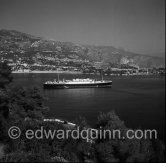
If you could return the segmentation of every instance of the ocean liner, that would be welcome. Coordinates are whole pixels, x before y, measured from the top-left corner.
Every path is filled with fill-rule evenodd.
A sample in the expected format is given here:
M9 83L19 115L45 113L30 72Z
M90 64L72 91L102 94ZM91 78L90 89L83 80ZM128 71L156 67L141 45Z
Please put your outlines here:
M49 89L62 89L77 88L96 88L111 87L112 85L112 81L100 80L97 81L92 79L87 78L85 79L78 79L68 80L58 81L60 80L56 81L57 80L52 81L48 81L43 84L44 88Z

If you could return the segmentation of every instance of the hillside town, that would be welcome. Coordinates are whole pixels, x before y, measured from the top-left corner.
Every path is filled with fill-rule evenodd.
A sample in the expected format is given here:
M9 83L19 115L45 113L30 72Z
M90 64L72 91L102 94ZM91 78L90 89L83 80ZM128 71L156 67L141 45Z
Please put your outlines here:
M14 73L27 73L40 72L38 73L47 72L64 72L69 73L67 72L90 74L99 74L103 73L103 75L118 75L116 76L125 75L165 75L165 67L141 68L138 66L133 64L127 58L123 57L121 60L119 65L111 65L110 63L100 62L93 62L86 59L83 60L76 55L72 54L67 55L67 57L60 55L55 55L55 52L49 51L44 51L41 53L36 53L33 57L29 58L23 51L14 55L14 58L10 58L10 53L12 53L12 51L11 50L9 54L1 55L4 54L1 50L0 52L2 61L7 61L9 65Z
M38 72L42 73L47 72L49 73L54 72L77 73L93 74L114 75L165 75L165 63L163 58L144 55L133 53L120 49L110 46L102 46L84 45L80 45L69 42L61 42L53 40L47 40L27 34L12 30L0 30L0 58L2 62L6 61L11 67L13 73L33 73Z

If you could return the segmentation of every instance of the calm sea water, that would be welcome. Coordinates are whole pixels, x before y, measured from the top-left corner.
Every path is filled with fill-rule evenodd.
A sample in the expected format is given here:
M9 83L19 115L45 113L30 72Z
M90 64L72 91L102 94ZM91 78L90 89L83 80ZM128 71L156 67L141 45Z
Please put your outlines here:
M160 138L164 139L165 135L165 78L141 76L117 77L105 77L105 78L113 81L113 85L112 88L92 88L74 89L52 90L44 90L42 86L43 82L57 78L57 74L14 74L14 84L21 85L27 87L37 86L41 88L43 92L47 99L45 102L49 107L50 111L48 116L65 119L71 121L80 115L85 117L90 125L94 125L97 119L97 115L101 112L107 112L113 109L120 118L120 119L124 121L127 127L135 128L140 127L144 129L156 129ZM61 74L60 79L85 78L89 77L92 78L100 79L100 76L90 75L83 75Z

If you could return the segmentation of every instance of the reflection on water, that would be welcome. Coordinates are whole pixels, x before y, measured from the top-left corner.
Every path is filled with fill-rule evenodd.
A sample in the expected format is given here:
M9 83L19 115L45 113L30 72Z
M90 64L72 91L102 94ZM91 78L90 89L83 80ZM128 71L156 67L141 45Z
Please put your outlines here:
M108 79L113 81L113 88L92 88L74 89L52 90L43 90L42 85L43 82L57 78L57 74L14 74L14 83L28 87L35 86L40 87L47 98L46 103L50 108L49 116L54 116L58 118L63 118L69 120L73 120L80 115L84 116L91 125L95 124L99 112L107 112L113 109L117 114L125 123L129 127L136 128L141 126L143 128L157 129L159 133L160 137L164 138L165 133L164 132L165 128L164 124L165 118L165 78L143 77L105 77ZM62 79L83 78L89 77L92 78L100 79L100 76L75 75L61 74L60 76Z

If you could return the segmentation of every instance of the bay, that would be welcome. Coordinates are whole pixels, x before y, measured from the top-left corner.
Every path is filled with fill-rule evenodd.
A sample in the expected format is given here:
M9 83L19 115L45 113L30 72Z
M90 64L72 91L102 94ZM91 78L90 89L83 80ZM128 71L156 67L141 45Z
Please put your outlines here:
M25 87L39 87L46 98L45 105L49 106L50 110L47 116L50 117L54 117L72 121L80 115L86 118L88 123L93 126L97 122L97 117L100 112L107 112L113 109L120 119L124 121L127 127L133 128L152 129L156 129L158 132L158 137L164 140L165 136L165 77L143 76L121 76L123 77L115 76L113 77L109 76L103 77L107 80L112 80L113 84L112 88L91 88L73 89L51 90L43 90L43 83L48 80L58 79L57 74L44 74L46 73L40 74L41 73L33 74L23 74L13 74L14 78L13 81L15 85L19 85ZM92 75L70 74L66 74L62 73L64 74L60 74L60 79L87 78L101 79L99 75Z

